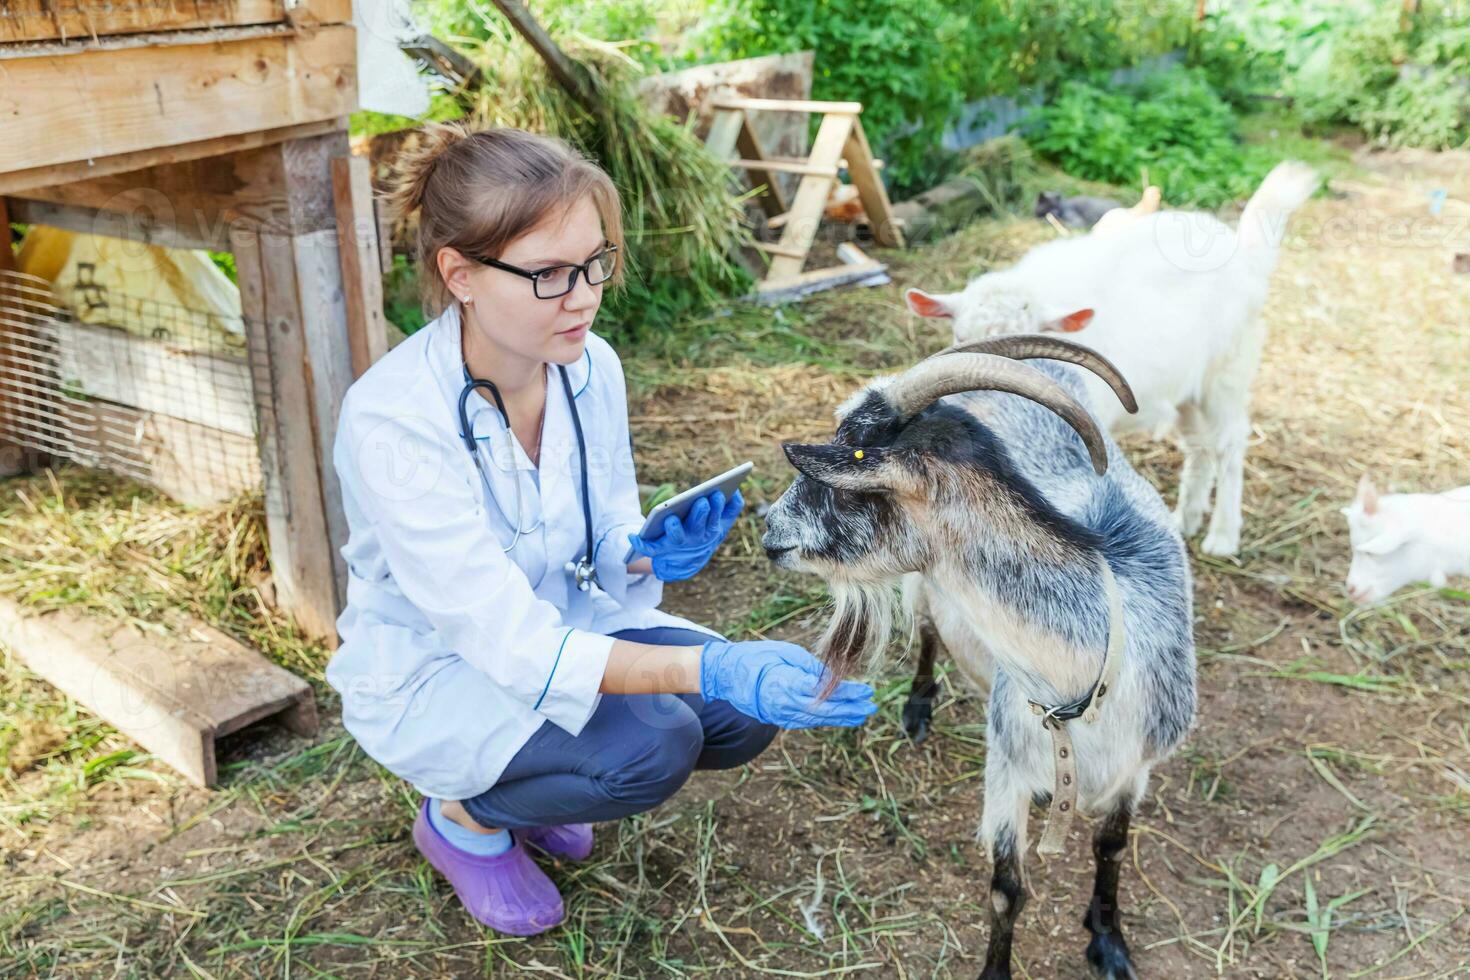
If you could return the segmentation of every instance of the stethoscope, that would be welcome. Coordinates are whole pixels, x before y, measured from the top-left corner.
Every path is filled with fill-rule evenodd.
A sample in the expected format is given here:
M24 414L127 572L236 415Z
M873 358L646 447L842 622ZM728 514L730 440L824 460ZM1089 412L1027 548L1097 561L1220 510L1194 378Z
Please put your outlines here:
M586 592L598 579L593 561L593 529L590 508L590 498L585 437L566 368L562 364L557 366L572 420L578 445L582 491L582 505L585 535L585 550L582 558L565 563L564 570L571 574L578 590ZM494 497L468 417L466 406L470 394L479 387L488 389L503 421L509 438L511 431L508 414L496 385L490 380L472 378L466 365L463 370L466 382L458 398L458 414L462 437L488 493ZM524 534L536 529L538 522L523 530L521 523L523 494L519 467L515 467L516 509L513 521L514 536L510 545L502 548L508 554Z

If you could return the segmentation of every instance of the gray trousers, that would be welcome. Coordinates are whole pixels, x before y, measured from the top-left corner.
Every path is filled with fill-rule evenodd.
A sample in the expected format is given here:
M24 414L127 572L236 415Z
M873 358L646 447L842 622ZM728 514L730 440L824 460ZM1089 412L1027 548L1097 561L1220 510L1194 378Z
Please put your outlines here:
M482 826L512 828L614 820L653 808L673 795L696 769L722 769L738 766L756 757L773 739L777 728L743 714L724 701L706 702L697 695L603 695L584 729L575 737L547 720L510 761L497 783L483 793L461 801L469 815ZM614 638L658 645L699 645L710 638L704 634L677 628L657 628L616 633Z

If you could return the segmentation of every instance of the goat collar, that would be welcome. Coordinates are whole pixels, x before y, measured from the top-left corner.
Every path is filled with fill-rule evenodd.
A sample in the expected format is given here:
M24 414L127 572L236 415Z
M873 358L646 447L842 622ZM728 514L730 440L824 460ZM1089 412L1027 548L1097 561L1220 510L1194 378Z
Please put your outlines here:
M1086 694L1075 701L1049 706L1033 700L1030 704L1052 737L1055 783L1045 831L1037 849L1038 855L1047 856L1064 853L1066 838L1076 806L1078 777L1075 752L1065 723L1080 717L1089 724L1097 720L1102 699L1113 688L1121 662L1125 638L1121 595L1106 557L1100 554L1103 585L1109 608L1109 632L1103 666L1097 680Z

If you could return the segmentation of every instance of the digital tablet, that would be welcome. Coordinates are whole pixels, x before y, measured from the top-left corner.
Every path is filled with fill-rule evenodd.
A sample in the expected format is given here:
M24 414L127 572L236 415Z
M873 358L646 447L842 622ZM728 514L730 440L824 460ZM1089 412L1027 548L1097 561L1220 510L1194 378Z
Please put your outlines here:
M697 500L719 489L728 501L753 468L753 462L747 461L726 472L664 501L653 508L647 516L638 536L653 540L655 535L662 538L664 518L671 514L683 521ZM630 546L624 563L631 563L637 556Z

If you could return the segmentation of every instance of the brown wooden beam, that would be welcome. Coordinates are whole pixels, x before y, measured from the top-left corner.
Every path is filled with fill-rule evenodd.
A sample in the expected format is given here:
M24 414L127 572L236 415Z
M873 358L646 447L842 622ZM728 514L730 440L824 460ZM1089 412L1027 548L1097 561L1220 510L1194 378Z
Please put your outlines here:
M343 116L355 110L357 101L356 33L351 25L337 24L301 32L289 27L259 36L217 39L213 32L185 33L192 43L178 44L175 35L158 35L169 42L17 57L17 50L0 51L6 93L25 93L5 102L5 138L0 141L0 173L56 165ZM247 32L273 29L235 28Z
M332 159L332 178L339 233L338 244L346 309L353 378L359 377L388 350L379 251L377 215L373 205L369 160L356 155Z
M251 360L272 567L278 598L306 632L336 646L335 619L345 602L346 570L340 551L347 538L347 527L331 453L342 398L353 377L331 177L331 158L349 152L345 132L248 151L234 157L233 172L249 176L250 187L268 191L276 205L270 221L254 226L246 220L230 223Z
M351 0L301 0L288 13L286 0L191 0L177 3L157 2L99 3L88 0L6 0L0 8L0 43L86 38L157 31L180 31L282 22L341 23L351 21Z
M151 147L132 152L56 165L29 168L0 174L0 194L23 195L40 199L53 199L65 185L192 160L209 158L283 141L328 133L348 127L348 115L333 118L159 147Z

